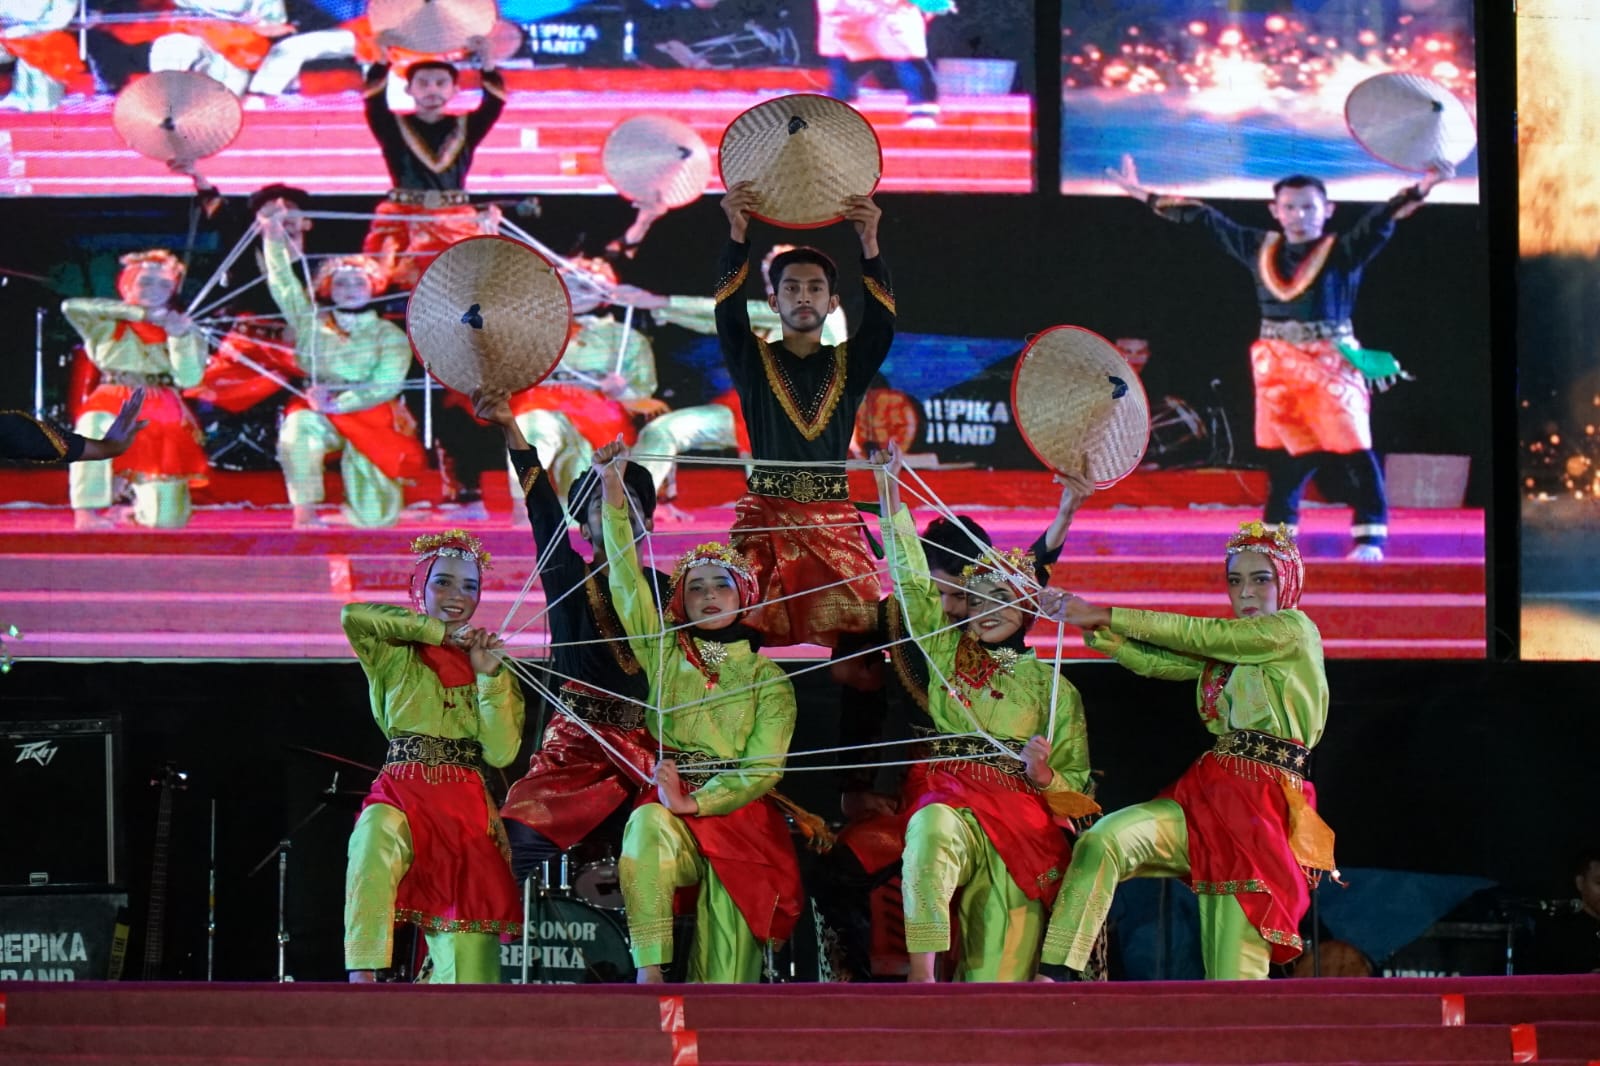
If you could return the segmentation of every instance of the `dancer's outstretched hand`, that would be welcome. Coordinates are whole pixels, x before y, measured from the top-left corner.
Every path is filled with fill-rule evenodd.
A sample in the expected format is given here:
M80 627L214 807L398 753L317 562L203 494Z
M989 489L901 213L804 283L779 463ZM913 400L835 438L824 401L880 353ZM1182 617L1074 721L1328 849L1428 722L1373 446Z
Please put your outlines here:
M1142 200L1149 198L1151 190L1141 185L1134 160L1130 153L1122 156L1120 169L1106 168L1105 176L1129 195Z
M880 517L886 522L900 508L899 477L904 465L903 456L897 444L889 441L885 450L872 452L868 461L882 466L882 484L885 490L888 512Z
M1068 596L1063 609L1063 617L1066 623L1082 629L1093 629L1109 626L1111 622L1111 608L1099 607L1091 604L1077 596Z
M1064 620L1066 607L1069 596L1063 590L1052 588L1045 588L1038 593L1037 600L1039 613L1048 620L1059 623Z
M844 198L842 203L844 218L853 224L861 244L863 258L868 259L876 258L879 253L878 234L882 211L869 195L852 195Z
M110 459L123 454L139 431L149 423L138 418L145 396L145 388L139 387L132 391L113 422L100 440L86 439L82 458L86 460Z

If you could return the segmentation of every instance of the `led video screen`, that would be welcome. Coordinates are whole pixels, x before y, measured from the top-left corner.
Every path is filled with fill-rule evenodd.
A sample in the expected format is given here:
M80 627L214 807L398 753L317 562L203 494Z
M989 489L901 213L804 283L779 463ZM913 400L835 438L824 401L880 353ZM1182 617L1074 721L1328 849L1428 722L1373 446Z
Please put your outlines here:
M1020 0L968 5L900 0L505 0L482 46L494 56L506 90L505 109L477 151L467 189L484 195L614 191L600 160L605 136L622 118L643 114L670 115L692 126L714 154L723 129L742 109L789 92L826 94L850 101L872 122L882 144L885 190L1025 192L1033 190L1032 6ZM6 5L5 48L16 61L0 67L0 98L10 139L0 193L15 195L129 195L188 192L188 180L129 150L111 127L115 96L152 71L199 71L221 83L242 102L242 127L226 148L200 164L203 175L225 191L249 190L270 176L318 193L382 193L391 184L363 119L363 74L379 56L379 33L358 0L15 0ZM432 54L396 46L386 98L398 112L414 104L398 71ZM480 99L476 62L465 64L454 111L473 109ZM414 48L460 44L402 27L400 39Z
M1072 194L1117 193L1104 172L1131 154L1148 183L1189 196L1264 199L1270 183L1292 172L1321 177L1335 201L1386 200L1412 177L1378 161L1361 148L1347 127L1345 105L1351 90L1374 75L1397 72L1424 76L1448 90L1472 112L1477 101L1473 0L1290 0L1243 4L1209 0L1064 0L1062 7L1062 115L1061 192ZM1457 178L1435 191L1434 202L1477 202L1476 156L1461 163Z

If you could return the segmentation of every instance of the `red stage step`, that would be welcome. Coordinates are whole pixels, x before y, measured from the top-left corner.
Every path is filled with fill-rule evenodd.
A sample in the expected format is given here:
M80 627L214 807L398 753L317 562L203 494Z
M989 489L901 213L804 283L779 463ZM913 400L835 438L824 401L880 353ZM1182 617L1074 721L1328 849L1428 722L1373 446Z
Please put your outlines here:
M18 984L5 987L0 1057L30 1063L262 1063L292 1060L307 1066L380 1061L403 1064L519 1061L720 1066L788 1062L874 1064L951 1063L1239 1063L1262 1064L1591 1062L1600 1056L1600 976L1564 978L1349 979L1036 986L714 986L541 988L309 985Z

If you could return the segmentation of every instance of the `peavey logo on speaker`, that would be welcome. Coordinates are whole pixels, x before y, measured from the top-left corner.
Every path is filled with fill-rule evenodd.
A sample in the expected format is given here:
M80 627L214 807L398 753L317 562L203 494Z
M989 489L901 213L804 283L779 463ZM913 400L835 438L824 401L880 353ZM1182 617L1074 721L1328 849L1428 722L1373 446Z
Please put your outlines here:
M57 963L89 963L88 947L82 934L75 932L30 932L0 934L0 976L0 980L74 981L79 976L72 966L49 966L40 964ZM14 966L26 967L17 970Z
M19 764L29 761L37 762L40 766L46 766L53 760L59 749L47 740L22 743L17 745L18 754L15 762Z

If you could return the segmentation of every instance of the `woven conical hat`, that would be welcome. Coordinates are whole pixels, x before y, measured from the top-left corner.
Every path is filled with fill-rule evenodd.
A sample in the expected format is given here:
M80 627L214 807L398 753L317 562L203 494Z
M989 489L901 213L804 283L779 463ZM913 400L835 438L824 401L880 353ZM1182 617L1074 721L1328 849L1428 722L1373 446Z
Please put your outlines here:
M187 71L162 71L148 74L129 84L116 98L113 113L113 126L129 147L143 155L166 163L175 160L193 161L213 155L227 146L240 131L244 115L238 98L221 83L204 74Z
M369 0L366 14L374 35L388 31L389 43L412 52L428 54L443 54L463 49L470 38L476 36L488 37L494 29L498 16L495 0Z
M1374 157L1401 170L1422 171L1442 161L1454 165L1469 157L1477 144L1474 120L1463 103L1443 85L1427 77L1408 73L1386 73L1364 80L1351 91L1344 106L1347 125L1353 137Z
M570 300L554 266L533 248L505 237L481 236L457 241L426 268L407 305L407 331L419 359L440 382L465 394L479 388L513 393L539 382L558 364L567 342L571 319Z
M1082 327L1062 325L1050 328L1036 336L1024 351L1014 373L1012 389L1013 415L1026 444L1043 463L1059 472L1086 474L1100 487L1108 487L1135 470L1144 455L1149 439L1149 404L1141 382L1112 343Z
M793 228L813 228L833 223L842 217L844 196L869 194L876 188L882 173L882 151L871 125L859 112L838 100L814 94L795 94L767 101L738 115L725 130L719 152L719 167L724 184L729 187L746 180L753 181L761 201L755 216L777 225Z
M711 173L709 149L696 131L681 121L661 115L640 115L623 120L607 134L602 151L602 166L609 181L625 197L635 202L677 208L692 202L705 192Z

